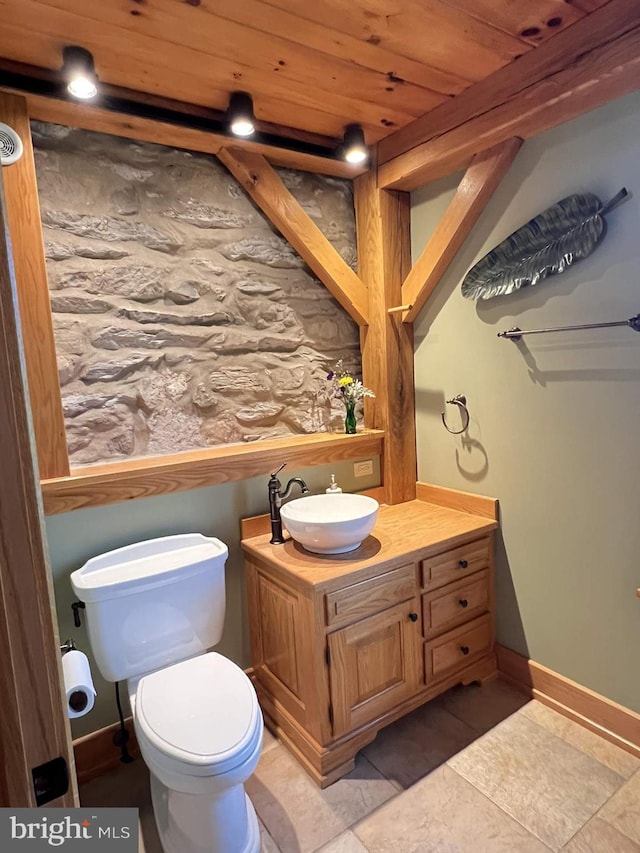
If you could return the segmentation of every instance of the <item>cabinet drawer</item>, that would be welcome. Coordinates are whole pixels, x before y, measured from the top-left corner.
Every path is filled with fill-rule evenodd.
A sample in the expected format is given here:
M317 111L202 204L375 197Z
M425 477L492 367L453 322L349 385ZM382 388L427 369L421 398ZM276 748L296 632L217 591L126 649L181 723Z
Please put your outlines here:
M491 650L492 642L491 617L487 614L447 633L437 639L425 642L425 674L427 684L452 673L457 669L462 669L470 662Z
M376 577L368 579L327 594L326 599L326 621L329 626L355 621L383 610L393 605L414 597L417 589L416 578L416 570L414 565L406 565Z
M458 625L469 621L487 610L489 606L489 570L484 570L462 580L437 589L422 596L424 634L426 638L434 636Z
M429 589L435 588L488 567L490 555L490 538L484 538L441 553L428 558L422 561L422 586Z

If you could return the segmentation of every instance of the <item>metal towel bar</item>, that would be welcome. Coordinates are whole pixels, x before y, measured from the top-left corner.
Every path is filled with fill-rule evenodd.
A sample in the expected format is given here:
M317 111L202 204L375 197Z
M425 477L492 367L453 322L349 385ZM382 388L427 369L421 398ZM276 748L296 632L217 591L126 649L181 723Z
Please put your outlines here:
M496 335L501 338L508 338L518 342L523 335L534 334L541 334L551 332L559 332L590 329L628 326L635 331L640 332L640 314L628 319L629 320L609 322L577 325L572 325L539 329L525 330L515 327L507 331L500 332Z

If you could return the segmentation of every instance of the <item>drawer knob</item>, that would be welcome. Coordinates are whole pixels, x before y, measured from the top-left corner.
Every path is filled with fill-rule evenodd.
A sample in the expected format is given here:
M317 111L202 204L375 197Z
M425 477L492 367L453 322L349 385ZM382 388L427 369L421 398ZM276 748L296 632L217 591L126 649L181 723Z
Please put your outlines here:
M461 651L464 656L465 654L465 656L469 654L470 650L468 646L465 645L460 647L460 651Z
M466 608L468 605L468 600L466 599L461 599L459 600L459 604L462 608Z
M409 618L412 622L416 622L418 619L418 614L416 613L409 613Z
M464 569L466 569L468 566L468 561L466 560L460 560L459 562L459 566Z

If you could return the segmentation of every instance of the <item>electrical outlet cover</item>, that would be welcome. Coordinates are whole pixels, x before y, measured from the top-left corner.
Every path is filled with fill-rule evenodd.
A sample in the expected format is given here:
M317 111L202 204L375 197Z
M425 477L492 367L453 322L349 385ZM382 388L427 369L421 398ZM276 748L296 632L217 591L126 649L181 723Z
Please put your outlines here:
M373 474L373 460L368 460L354 463L354 477L361 477L368 476Z

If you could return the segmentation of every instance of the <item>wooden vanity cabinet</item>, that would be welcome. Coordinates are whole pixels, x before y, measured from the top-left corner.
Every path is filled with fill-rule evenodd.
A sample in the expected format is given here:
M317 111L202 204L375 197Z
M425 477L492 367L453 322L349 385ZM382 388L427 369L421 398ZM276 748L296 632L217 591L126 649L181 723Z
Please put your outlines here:
M309 554L291 540L282 545L270 546L266 535L244 540L254 683L267 724L290 749L323 788L353 768L355 755L382 727L459 682L482 680L495 673L493 603L492 521L414 501L399 507L382 507L372 536L353 554L330 557ZM444 512L447 522L440 540L433 528L434 515L442 521ZM396 525L401 520L407 535L399 537Z

